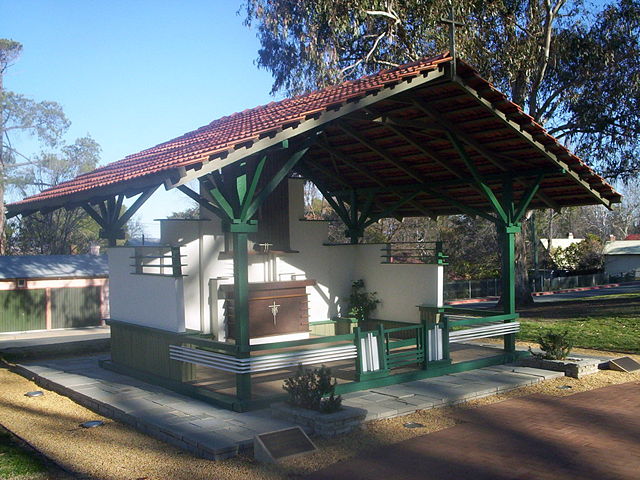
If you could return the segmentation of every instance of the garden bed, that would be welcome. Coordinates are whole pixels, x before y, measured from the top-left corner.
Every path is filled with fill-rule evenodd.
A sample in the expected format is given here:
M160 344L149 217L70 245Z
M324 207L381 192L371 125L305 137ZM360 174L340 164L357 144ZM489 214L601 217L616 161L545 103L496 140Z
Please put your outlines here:
M286 403L278 403L271 405L271 412L273 417L295 423L300 426L309 434L327 438L334 437L348 433L359 427L363 423L367 413L364 409L346 406L334 413L323 413L318 411L294 407Z
M523 358L519 361L520 365L530 367L554 371L559 371L564 372L565 376L572 377L578 379L591 374L598 372L598 367L601 362L599 359L589 358L568 358L564 360L553 360L541 358L534 356Z

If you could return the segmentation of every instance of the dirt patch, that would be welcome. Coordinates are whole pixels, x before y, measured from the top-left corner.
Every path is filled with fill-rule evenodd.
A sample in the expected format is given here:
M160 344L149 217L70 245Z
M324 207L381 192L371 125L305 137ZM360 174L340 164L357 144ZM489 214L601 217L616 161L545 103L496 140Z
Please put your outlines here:
M30 381L4 368L0 368L0 417L7 428L26 440L45 455L66 468L77 473L78 478L117 479L181 479L190 480L223 478L228 479L286 479L312 472L337 462L345 460L364 450L390 444L447 428L456 424L455 413L461 408L473 408L520 396L536 393L562 396L614 384L640 380L640 373L629 373L602 371L583 379L561 378L506 393L471 401L463 406L421 411L403 417L369 422L356 432L336 439L316 439L320 451L307 456L295 458L278 465L260 465L246 455L229 460L214 462L197 457L147 436L124 424L102 417L62 396L46 390L43 397L29 398L24 396L25 392L42 389ZM88 420L104 420L105 426L84 430L79 424ZM409 421L424 424L423 428L408 429L402 426Z

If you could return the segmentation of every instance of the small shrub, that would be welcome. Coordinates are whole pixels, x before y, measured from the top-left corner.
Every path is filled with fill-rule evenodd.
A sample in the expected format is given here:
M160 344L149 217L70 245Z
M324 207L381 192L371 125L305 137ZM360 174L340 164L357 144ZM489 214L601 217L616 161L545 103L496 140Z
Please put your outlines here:
M349 314L355 317L359 321L364 321L369 319L371 312L373 312L381 302L377 297L377 292L367 292L365 289L364 280L360 279L352 283L351 294L349 298Z
M323 365L320 369L304 369L301 364L295 374L284 381L283 389L289 394L288 403L294 406L329 413L335 412L341 409L341 403L342 399L340 395L335 396L335 392L336 380L331 378L331 370Z
M549 331L539 336L537 340L543 353L534 355L545 359L556 360L563 360L567 358L573 346L573 343L570 338L569 333L566 329L564 332L557 332Z

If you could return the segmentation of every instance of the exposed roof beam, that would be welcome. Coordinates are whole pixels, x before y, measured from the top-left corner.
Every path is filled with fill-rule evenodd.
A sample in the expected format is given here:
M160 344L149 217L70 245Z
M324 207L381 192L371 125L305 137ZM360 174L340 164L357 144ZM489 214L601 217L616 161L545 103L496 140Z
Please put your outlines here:
M533 170L522 171L511 178L517 180L521 180L523 184L528 187L530 185L524 180L531 178L535 178L540 175L551 175L560 173L557 169L531 169ZM457 187L472 186L476 182L470 178L456 178L458 179L444 180L437 182L438 187ZM408 191L421 190L426 184L421 182L419 183L406 184L390 187L397 191ZM505 174L493 174L482 177L486 183L502 181ZM369 191L382 192L389 191L388 188L373 187L368 189L359 189L359 191L365 192ZM346 193L347 190L334 192L337 193Z
M418 130L424 133L437 137L442 135L445 129L438 128L436 124L419 120L411 120L390 116L385 114L372 118L365 118L363 119L383 124L386 126L406 128L414 130Z
M384 183L378 178L370 173L367 169L362 167L348 158L348 157L338 150L334 148L323 140L324 141L319 141L317 145L327 151L329 154L333 155L342 162L358 171L364 176L381 187L385 188L389 188L391 192L397 195L401 198L403 197L403 193ZM413 206L425 216L433 217L434 213L417 204Z
M83 204L88 203L95 205L111 197L124 193L127 198L140 194L150 188L154 188L154 190L165 181L166 176L166 172L159 174L155 174L122 183L118 183L92 190L74 193L67 196L40 199L30 202L10 205L7 209L8 213L6 218L10 218L19 215L27 216L38 211L47 210L48 212L61 208L78 208L83 206Z
M345 122L340 122L338 125L342 130L371 151L386 161L402 171L407 175L420 182L424 181L423 175L413 169L413 168L406 165L402 162L395 159L392 154L386 151L382 148L375 145L368 139L359 133L352 127Z
M404 140L415 148L420 152L432 160L452 174L461 179L462 177L458 170L450 166L448 161L436 153L424 147L419 139L412 135L395 126L389 125L387 127Z
M414 99L415 104L426 114L435 120L446 129L456 134L459 138L472 147L495 166L503 171L507 171L508 169L495 159L500 159L503 161L513 161L495 152L490 151L455 125L436 110L427 102L421 99Z
M414 169L397 160L388 152L382 148L373 144L372 142L363 136L345 122L339 122L338 126L345 132L361 144L389 163L393 165L418 182L422 182L425 180L423 175L422 175ZM412 198L406 202L415 208L430 216L427 210Z
M223 214L219 208L215 206L204 197L196 192L185 185L181 185L176 187L185 194L195 201L201 206L221 218L224 218Z
M326 186L323 180L314 176L310 169L315 168L320 170L326 172L324 168L307 160L303 159L298 166L299 170L305 174L315 185L346 225L351 220L338 193L330 191ZM329 173L329 178L337 181L348 188L347 194L354 194L353 188L352 190L349 184ZM370 200L372 204L382 211L386 207L373 197ZM335 196L335 200L331 198Z
M495 161L495 157L506 161L510 160L506 156L493 152L462 132L450 122L432 108L430 108L430 104L416 98L416 102L421 109L427 114L437 119L444 125L451 128L460 137L494 165L504 171L506 168L499 163ZM535 195L551 208L556 211L560 211L561 207L557 202L553 201L550 197L540 190L538 190ZM521 185L526 187L526 185L519 181Z
M549 150L529 133L522 129L520 125L513 120L509 119L507 115L493 106L491 102L482 96L481 93L465 83L463 79L456 77L455 80L462 89L471 94L476 101L498 118L513 129L515 133L526 141L546 157L550 159L566 170L570 177L577 183L587 190L591 196L610 209L613 202L605 198L597 191L591 188L590 184L582 179L579 174L571 169L569 165L555 154Z

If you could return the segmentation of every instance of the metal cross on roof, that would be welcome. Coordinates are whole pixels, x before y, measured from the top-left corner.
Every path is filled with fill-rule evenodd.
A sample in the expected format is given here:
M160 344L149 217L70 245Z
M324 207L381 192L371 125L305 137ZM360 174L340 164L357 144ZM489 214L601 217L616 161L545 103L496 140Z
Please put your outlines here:
M465 23L457 21L456 22L454 9L453 2L449 2L450 6L449 11L449 17L440 19L439 23L449 25L449 46L450 54L452 58L451 67L451 75L452 79L455 78L456 72L456 37L455 39L456 31L456 26L465 26Z

